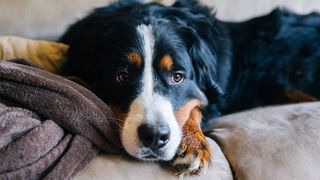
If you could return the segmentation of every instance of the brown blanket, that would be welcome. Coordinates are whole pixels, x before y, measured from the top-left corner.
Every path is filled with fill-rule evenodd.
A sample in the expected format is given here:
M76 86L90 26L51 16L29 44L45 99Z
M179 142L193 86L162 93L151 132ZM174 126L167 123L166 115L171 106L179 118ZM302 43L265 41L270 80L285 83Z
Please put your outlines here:
M110 109L98 98L88 90L74 83L56 75L31 67L2 61L0 64L0 179L69 179L83 168L92 158L96 156L99 150L111 153L115 153L120 152L119 138L116 131L115 124L112 124L112 115Z

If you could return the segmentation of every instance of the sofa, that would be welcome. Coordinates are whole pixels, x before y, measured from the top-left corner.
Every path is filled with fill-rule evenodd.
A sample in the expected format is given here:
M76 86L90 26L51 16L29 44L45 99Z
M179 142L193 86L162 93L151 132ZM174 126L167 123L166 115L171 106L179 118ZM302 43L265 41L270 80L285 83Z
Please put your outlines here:
M205 133L213 151L212 163L207 172L200 176L185 177L185 179L310 179L316 179L320 177L320 127L320 103L316 102L272 107L263 107L222 117L218 119L211 125L204 129ZM17 0L1 0L0 5L0 36L12 35L35 39L57 40L70 24L84 16L94 8L109 4L112 0L68 0L52 1L30 0L21 1ZM119 155L100 153L98 157L94 158L87 167L74 177L74 179L178 179L170 171L155 162L142 162ZM320 0L314 0L308 3L303 0L272 0L268 1L258 0L200 0L205 4L213 7L219 19L230 21L239 21L264 14L279 6L294 10L299 13L307 13L320 10ZM172 0L163 0L162 3L169 5Z

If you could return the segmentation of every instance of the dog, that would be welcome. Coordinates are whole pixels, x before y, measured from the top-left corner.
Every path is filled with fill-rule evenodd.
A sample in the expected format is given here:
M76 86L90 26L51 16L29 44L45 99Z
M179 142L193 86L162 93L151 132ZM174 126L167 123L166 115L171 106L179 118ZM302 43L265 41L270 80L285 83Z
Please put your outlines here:
M204 6L194 0L179 0L171 6L166 6L156 3L143 4L138 2L122 1L93 11L90 15L72 25L62 37L60 41L70 46L68 59L61 73L64 75L80 77L94 93L109 105L118 121L121 142L126 152L135 158L148 161L171 161L170 165L178 170L179 174L189 175L203 173L211 161L211 150L200 127L211 122L218 116L259 106L297 102L316 101L320 96L319 90L320 86L320 17L315 13L303 16L284 10L277 9L268 15L240 23L224 22L218 20L210 8Z

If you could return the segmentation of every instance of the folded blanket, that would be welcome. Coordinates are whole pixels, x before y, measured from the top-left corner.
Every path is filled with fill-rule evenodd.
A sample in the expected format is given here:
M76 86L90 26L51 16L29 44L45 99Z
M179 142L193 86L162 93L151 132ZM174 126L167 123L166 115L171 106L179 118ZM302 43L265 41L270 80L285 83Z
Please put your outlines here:
M121 145L117 134L111 111L102 101L89 91L82 87L74 83L56 75L31 67L2 61L0 64L0 160L0 179L36 179L40 178L49 179L70 179L74 174L78 172L97 154L100 149L106 152L113 153L121 152Z

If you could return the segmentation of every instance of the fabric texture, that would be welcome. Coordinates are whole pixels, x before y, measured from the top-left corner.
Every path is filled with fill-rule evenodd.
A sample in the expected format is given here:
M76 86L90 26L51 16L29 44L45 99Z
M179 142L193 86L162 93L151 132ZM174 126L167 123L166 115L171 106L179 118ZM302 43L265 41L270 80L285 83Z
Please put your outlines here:
M118 155L113 155L104 153L100 153L99 155L92 160L84 170L74 177L75 180L86 180L90 179L101 180L109 179L122 180L135 180L139 179L162 180L172 180L179 179L173 173L160 165L156 162L144 162L122 157ZM232 172L228 162L225 157L217 143L210 138L206 138L213 151L212 163L208 170L204 174L193 176L182 178L188 180L232 180L233 178ZM111 173L110 169L113 169Z
M320 122L320 102L306 103L291 105L262 108L240 113L229 115L218 119L213 126L209 127L207 135L216 140L222 149L230 164L233 170L235 178L241 180L272 179L288 179L292 180L311 179L316 179L320 177Z
M115 126L110 109L98 98L88 90L74 83L56 75L28 66L8 62L0 61L0 68L0 168L0 179L35 179L39 178L52 179L69 179L84 167L91 159L97 155L99 149L105 152L114 153L121 152L118 135L115 131Z

